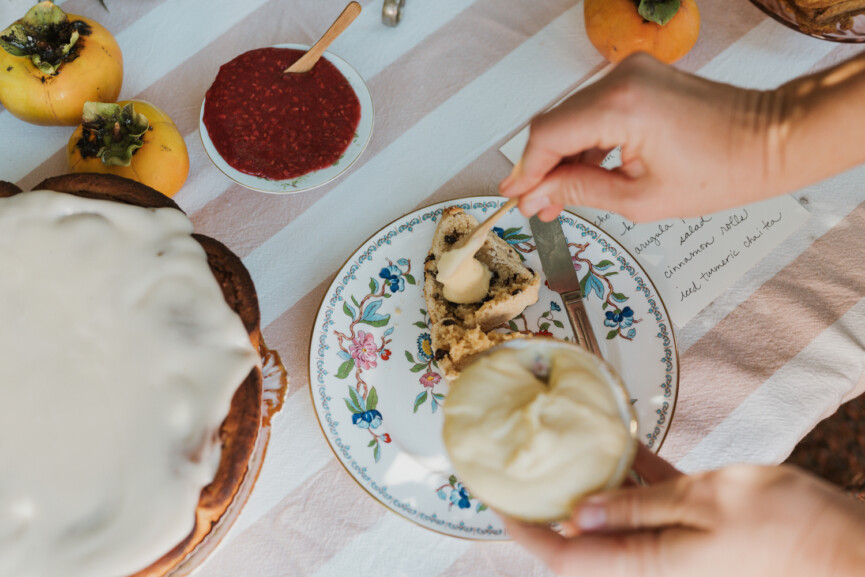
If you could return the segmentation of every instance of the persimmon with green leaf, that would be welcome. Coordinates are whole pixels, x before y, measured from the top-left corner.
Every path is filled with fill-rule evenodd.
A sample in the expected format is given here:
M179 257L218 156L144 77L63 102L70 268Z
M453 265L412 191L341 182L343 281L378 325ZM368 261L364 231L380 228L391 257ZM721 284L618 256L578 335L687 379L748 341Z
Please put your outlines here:
M74 132L67 145L67 165L71 172L109 173L138 181L170 197L180 190L187 178L189 170L189 158L183 136L169 116L153 104L138 100L130 100L117 103L86 102L84 106L81 125Z
M636 52L645 52L666 63L676 62L692 49L698 38L700 27L700 16L695 0L584 0L585 25L589 40L608 61L617 62Z
M84 102L91 100L110 102L116 100L120 92L123 74L122 54L116 40L105 28L93 20L65 12L49 0L34 5L26 15L0 33L0 102L9 112L27 122L43 125L77 125L80 121Z

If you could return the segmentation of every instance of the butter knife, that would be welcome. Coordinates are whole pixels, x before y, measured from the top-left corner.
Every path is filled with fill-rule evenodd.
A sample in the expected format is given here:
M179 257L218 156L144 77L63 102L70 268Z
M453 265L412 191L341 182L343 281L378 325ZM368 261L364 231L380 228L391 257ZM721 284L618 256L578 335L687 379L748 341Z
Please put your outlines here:
M560 294L578 345L601 357L599 347L591 326L582 298L582 290L574 266L570 251L559 220L544 222L535 216L530 219L530 225L547 282L551 289Z

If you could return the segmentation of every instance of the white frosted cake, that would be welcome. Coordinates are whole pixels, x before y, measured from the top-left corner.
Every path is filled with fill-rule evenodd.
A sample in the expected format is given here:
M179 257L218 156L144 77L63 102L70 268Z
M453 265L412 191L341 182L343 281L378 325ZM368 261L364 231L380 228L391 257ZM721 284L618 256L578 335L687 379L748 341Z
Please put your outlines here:
M213 480L221 460L220 427L229 411L234 393L260 359L241 318L227 303L201 244L193 238L190 219L174 208L149 208L49 191L32 191L0 199L0 465L0 576L19 577L123 577L144 570L187 538L196 526L196 510L203 491Z

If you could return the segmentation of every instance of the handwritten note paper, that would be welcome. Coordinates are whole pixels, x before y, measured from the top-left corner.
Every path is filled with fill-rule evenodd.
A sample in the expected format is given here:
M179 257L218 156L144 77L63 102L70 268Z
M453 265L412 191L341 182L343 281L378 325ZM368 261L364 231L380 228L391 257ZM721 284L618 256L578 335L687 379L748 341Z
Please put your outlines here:
M673 219L647 224L636 224L614 213L583 207L567 207L604 230L629 250L647 271L662 297L675 324L683 326L807 220L810 214L788 195L739 208L691 219ZM518 134L500 149L506 157L514 163L521 157L528 135L527 129ZM616 150L602 164L611 169L619 165L620 159Z

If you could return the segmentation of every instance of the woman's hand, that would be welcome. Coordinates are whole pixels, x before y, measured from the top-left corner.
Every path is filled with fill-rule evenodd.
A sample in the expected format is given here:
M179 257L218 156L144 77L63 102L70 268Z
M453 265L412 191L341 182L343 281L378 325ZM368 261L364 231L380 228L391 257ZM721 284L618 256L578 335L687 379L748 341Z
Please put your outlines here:
M626 59L603 79L570 97L562 104L532 120L529 139L523 158L499 188L506 197L522 196L519 207L528 216L539 212L542 220L554 219L566 203L612 210L637 223L675 216L696 216L756 201L784 191L784 184L779 177L783 163L786 115L789 111L787 91L760 92L713 82L673 69L642 53ZM623 166L611 172L598 167L598 163L610 149L622 145Z
M547 563L557 574L572 576L638 577L706 577L825 576L840 577L862 575L865 565L865 508L827 484L795 468L740 465L687 477L642 447L634 467L650 483L650 487L626 488L588 498L574 511L573 522L579 535L568 539L544 527L524 525L511 520L506 523L513 538Z

